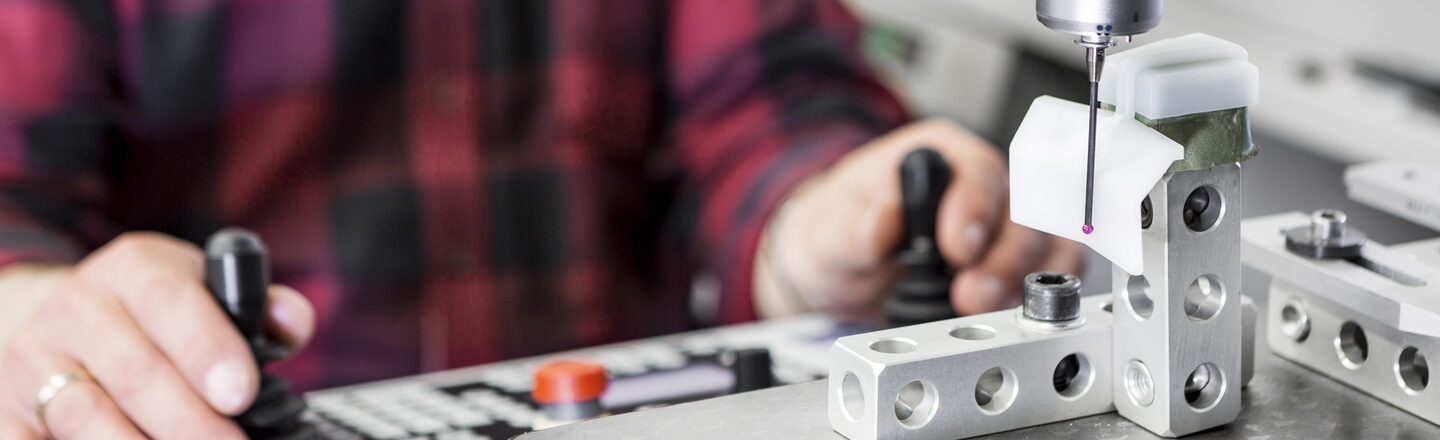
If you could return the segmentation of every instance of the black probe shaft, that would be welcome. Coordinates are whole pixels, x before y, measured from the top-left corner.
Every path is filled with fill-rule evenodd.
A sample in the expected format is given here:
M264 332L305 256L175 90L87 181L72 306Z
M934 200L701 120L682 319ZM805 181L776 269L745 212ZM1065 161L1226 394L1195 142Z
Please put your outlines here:
M1093 230L1092 220L1095 171L1096 137L1096 130L1098 107L1098 82L1090 82L1090 91L1089 123L1088 142L1087 169L1085 191L1084 223L1081 230L1086 234L1090 234Z
M1093 232L1093 203L1095 174L1096 132L1099 102L1098 97L1098 88L1105 55L1103 46L1087 46L1087 62L1089 69L1090 88L1088 146L1084 222L1082 228L1082 232L1087 235Z

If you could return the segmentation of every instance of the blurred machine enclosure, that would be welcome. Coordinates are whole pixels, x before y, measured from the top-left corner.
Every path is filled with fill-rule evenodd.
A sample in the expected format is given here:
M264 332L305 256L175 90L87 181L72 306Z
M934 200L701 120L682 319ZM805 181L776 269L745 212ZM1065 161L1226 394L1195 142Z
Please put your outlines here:
M1440 14L1440 3L1425 0L1323 1L1289 0L1262 1L1215 0L1165 2L1162 23L1130 44L1115 48L1114 55L1144 43L1200 31L1244 46L1261 73L1261 104L1252 109L1251 117L1266 133L1341 163L1401 158L1440 163L1440 51L1434 50L1433 23ZM1033 2L980 0L844 0L871 27L870 52L919 114L951 117L999 145L1009 144L1005 112L1022 114L1036 94L1050 94L1080 102L1084 97L1044 89L1018 94L1056 73L1034 72L1036 62L1070 68L1075 76L1055 82L1083 85L1085 59L1069 41L1037 22Z

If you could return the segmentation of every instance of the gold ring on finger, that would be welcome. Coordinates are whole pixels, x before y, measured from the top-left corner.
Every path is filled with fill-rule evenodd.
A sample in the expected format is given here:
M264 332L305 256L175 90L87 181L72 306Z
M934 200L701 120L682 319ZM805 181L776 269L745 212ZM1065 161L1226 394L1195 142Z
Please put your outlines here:
M92 376L83 369L77 369L72 371L50 376L40 390L37 396L36 414L38 423L48 438L52 437L51 432L46 422L44 409L47 403L57 395L62 389L71 384L84 381L95 382Z

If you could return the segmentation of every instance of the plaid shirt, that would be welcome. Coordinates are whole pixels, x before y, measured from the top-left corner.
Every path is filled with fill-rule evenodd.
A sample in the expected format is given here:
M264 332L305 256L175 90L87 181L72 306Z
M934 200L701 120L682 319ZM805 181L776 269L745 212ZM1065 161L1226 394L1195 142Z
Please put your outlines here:
M318 330L312 346L277 369L307 388L389 377L693 328L691 285L719 286L714 323L753 319L750 271L760 229L777 203L794 183L906 118L896 102L873 79L856 54L858 24L834 1L718 0L0 0L0 265L23 260L73 262L125 230L156 230L198 243L223 225L257 230L271 248L274 279L302 291L317 309Z

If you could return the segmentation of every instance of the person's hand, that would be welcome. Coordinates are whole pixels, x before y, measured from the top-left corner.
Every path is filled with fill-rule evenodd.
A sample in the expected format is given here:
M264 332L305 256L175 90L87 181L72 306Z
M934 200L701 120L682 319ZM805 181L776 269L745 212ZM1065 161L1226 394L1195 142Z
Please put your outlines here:
M913 123L872 141L845 156L831 168L797 187L765 230L756 260L756 299L762 315L780 315L805 307L823 310L843 320L877 321L883 317L880 306L891 285L903 271L893 260L903 235L903 218L898 173L900 160L914 148L930 147L945 157L954 174L938 208L937 239L942 254L951 266L960 268L951 287L951 300L956 311L964 316L1019 305L1023 276L1041 269L1079 273L1086 257L1080 244L1009 222L1007 165L997 150L983 140L949 122L937 119Z
M59 390L44 408L43 417L55 439L244 439L243 432L226 416L240 413L250 405L258 389L259 375L250 348L203 285L204 256L200 249L180 240L154 233L127 233L96 251L73 268L57 268L59 278L34 308L27 321L3 342L6 350L0 356L0 439L38 439L46 435L37 416L37 394L52 376L78 371L88 372L93 380L74 381ZM274 284L269 291L268 323L271 333L296 350L308 341L314 326L314 313L308 302L295 290ZM7 276L24 276L7 270Z

